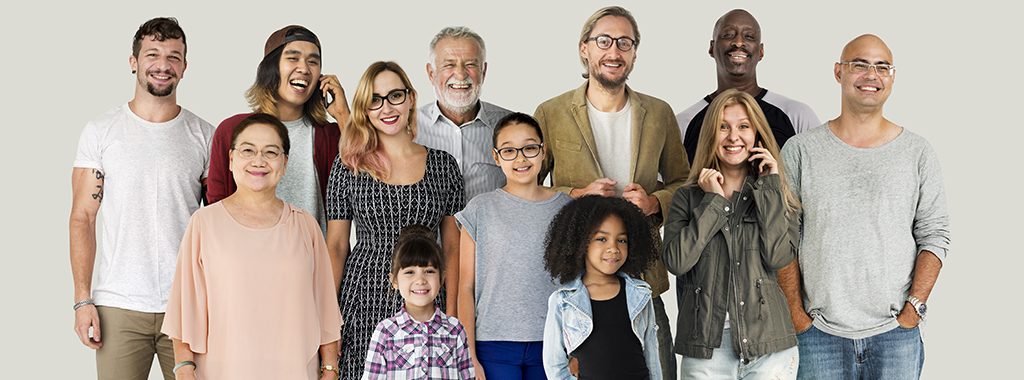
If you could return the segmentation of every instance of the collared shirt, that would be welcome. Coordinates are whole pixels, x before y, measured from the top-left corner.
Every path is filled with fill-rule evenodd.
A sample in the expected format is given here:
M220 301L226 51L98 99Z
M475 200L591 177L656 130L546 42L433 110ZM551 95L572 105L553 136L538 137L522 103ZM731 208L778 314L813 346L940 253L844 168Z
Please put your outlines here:
M435 308L434 316L426 322L418 322L411 317L403 306L395 315L378 323L369 343L365 367L362 379L475 379L475 373L469 353L465 330L456 318L442 314L439 308Z
M418 128L415 142L429 147L447 152L455 158L462 172L465 182L466 202L481 193L492 191L505 185L505 177L501 169L493 160L493 131L498 121L503 117L511 113L511 111L480 100L480 108L473 120L460 126L443 115L436 101L418 108L417 120Z

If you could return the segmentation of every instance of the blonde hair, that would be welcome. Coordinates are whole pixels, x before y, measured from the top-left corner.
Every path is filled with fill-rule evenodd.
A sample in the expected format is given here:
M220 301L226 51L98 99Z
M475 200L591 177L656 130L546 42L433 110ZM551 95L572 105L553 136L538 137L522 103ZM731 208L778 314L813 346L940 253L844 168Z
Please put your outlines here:
M391 164L381 148L376 128L371 124L368 114L368 109L372 101L373 93L373 82L379 74L385 71L389 71L398 75L405 87L409 90L407 102L411 102L408 118L408 129L414 139L417 133L416 112L416 92L410 80L404 70L396 63L392 61L379 61L373 63L366 69L357 86L353 95L351 115L347 124L343 130L340 144L341 160L344 165L355 173L367 173L379 181L390 177Z
M724 121L724 109L735 104L743 107L751 124L754 128L758 139L762 141L764 148L768 150L777 162L781 185L787 209L792 212L798 211L800 207L800 202L789 186L779 147L763 112L753 97L747 93L734 89L729 89L716 96L708 107L705 116L699 135L695 156L692 161L690 174L686 182L686 186L697 185L702 168L710 168L718 171L722 170L717 153L718 141L717 137L718 129Z

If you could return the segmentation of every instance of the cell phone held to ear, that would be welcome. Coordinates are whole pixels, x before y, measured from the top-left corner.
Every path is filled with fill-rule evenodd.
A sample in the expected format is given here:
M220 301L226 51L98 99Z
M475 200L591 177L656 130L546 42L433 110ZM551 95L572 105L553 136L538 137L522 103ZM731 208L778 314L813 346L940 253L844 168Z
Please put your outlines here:
M752 171L761 175L760 165L762 161L760 158L751 161ZM763 148L762 140L760 134L757 134L753 146L759 148ZM757 153L752 151L751 156Z

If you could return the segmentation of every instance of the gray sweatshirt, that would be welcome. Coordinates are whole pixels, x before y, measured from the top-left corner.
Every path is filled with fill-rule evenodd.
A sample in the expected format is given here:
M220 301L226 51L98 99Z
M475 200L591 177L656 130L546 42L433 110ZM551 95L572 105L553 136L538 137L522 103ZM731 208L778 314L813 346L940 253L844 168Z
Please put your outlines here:
M926 140L904 128L894 140L875 148L855 148L843 142L825 124L791 138L781 152L791 186L803 204L802 235L799 256L805 291L804 306L814 320L814 326L829 334L851 339L861 339L887 331L898 326L895 317L903 306L912 281L912 274L917 254L927 249L944 261L949 247L949 225L941 172L937 156Z

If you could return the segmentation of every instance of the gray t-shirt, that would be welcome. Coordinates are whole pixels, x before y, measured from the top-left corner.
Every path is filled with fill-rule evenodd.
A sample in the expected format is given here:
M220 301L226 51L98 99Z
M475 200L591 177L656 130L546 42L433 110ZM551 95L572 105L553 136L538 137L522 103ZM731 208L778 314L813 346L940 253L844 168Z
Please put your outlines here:
M97 247L92 294L96 304L149 313L163 313L168 299L180 244L191 214L200 206L201 180L206 177L209 165L209 155L214 129L212 125L183 108L175 118L163 123L151 123L134 114L126 103L87 123L80 137L73 167L97 169L104 173L103 195L97 225L99 243Z
M318 179L313 156L313 126L306 117L298 120L283 122L287 129L290 142L290 149L285 176L279 182L276 193L278 197L315 217L321 227L322 231L326 236L326 222L325 213L319 190Z
M903 307L912 279L912 273L918 252L928 250L944 261L949 247L949 223L938 157L926 140L904 128L894 140L875 148L859 148L850 146L833 134L826 123L790 139L781 152L791 186L803 204L802 236L799 257L806 292L805 307L814 319L814 325L829 334L850 339L862 339L893 329L898 325L895 317Z
M500 189L481 194L471 200L455 217L476 243L475 293L476 307L476 339L482 341L510 341L527 342L542 341L547 308L547 299L558 287L545 269L543 259L544 241L550 222L561 208L572 200L567 194L559 192L550 199L537 202L522 199Z

